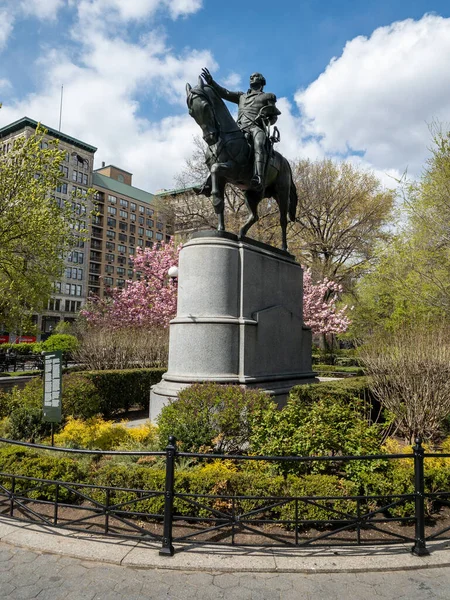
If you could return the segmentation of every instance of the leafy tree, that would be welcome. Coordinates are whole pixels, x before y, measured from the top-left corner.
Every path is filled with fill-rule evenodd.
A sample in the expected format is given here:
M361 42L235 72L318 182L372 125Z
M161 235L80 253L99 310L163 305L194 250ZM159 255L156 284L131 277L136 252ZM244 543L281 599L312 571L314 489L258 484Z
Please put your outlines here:
M450 132L444 132L435 125L430 156L419 181L410 183L404 182L402 188L402 207L405 218L402 227L388 245L379 245L373 266L359 282L356 289L358 300L353 317L352 333L363 337L367 334L379 329L395 331L407 324L422 322L430 324L450 320Z
M394 192L383 189L379 180L372 173L361 170L346 162L338 163L328 159L318 161L303 160L294 164L293 173L297 188L299 200L296 222L290 231L289 238L290 250L299 258L301 263L311 267L315 279L329 278L349 289L352 282L365 270L372 259L377 242L388 237L387 228L391 221L394 202Z
M60 166L64 158L64 153L58 150L58 140L44 140L45 130L39 127L30 137L17 137L8 152L0 155L0 321L7 327L18 328L27 326L32 312L42 309L52 290L52 283L61 273L63 266L63 256L73 241L73 232L71 225L70 207L60 209L51 196L60 181Z

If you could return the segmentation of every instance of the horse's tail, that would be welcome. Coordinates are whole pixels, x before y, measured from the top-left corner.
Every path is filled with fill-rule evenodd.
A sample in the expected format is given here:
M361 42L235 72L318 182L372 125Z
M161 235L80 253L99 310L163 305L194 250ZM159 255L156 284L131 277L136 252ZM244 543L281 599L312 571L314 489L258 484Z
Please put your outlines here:
M289 194L288 215L290 222L295 222L298 199L297 190L293 179L292 172L291 168L289 163L288 163L290 175L290 187Z

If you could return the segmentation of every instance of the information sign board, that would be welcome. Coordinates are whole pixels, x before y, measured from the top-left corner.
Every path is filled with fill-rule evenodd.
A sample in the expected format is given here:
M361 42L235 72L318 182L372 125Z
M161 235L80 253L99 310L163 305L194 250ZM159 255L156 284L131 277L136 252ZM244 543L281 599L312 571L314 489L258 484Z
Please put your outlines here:
M54 352L44 352L44 387L43 410L43 420L48 422L57 423L61 422L61 399L62 377L62 351L56 351Z

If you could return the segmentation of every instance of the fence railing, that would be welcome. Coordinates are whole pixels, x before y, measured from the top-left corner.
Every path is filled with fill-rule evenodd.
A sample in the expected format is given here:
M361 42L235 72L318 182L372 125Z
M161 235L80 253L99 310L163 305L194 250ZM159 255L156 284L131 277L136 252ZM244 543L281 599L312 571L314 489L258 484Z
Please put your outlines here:
M166 474L158 489L143 489L52 480L0 472L0 513L26 522L40 522L47 525L112 536L137 538L161 542L160 555L174 555L174 544L188 542L192 544L223 544L264 546L355 545L379 543L412 543L412 553L419 556L428 554L427 541L441 538L450 531L450 527L444 527L426 536L425 501L432 501L450 507L450 490L425 493L424 461L428 458L450 458L450 454L425 453L420 439L416 440L412 454L393 454L337 456L259 456L189 453L178 451L175 438L171 436L164 452L132 451L110 451L58 448L0 438L0 442L67 454L126 456L151 456L162 462ZM414 461L414 491L408 494L358 495L240 495L232 493L202 494L177 490L176 469L178 459L183 458L201 461L221 460L234 461L263 461L273 463L305 463L389 460ZM400 516L407 502L414 505L413 516Z

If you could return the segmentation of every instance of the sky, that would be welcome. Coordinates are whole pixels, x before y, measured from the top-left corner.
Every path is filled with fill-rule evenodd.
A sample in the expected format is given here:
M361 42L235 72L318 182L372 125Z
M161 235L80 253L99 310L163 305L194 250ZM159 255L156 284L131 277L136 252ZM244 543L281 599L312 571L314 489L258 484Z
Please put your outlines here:
M203 66L209 68L215 79L230 89L246 90L251 72L262 71L267 81L266 91L276 93L281 114L277 124L282 136L278 149L290 159L344 159L375 172L385 186L392 186L406 171L409 177L419 177L432 142L429 127L433 120L450 125L450 2L439 0L309 0L191 0L0 0L0 127L26 116L58 129L61 91L64 87L61 131L97 147L95 167L111 163L134 173L133 184L151 192L176 186L176 179L194 150L194 138L202 132L186 110L185 83L195 84Z

